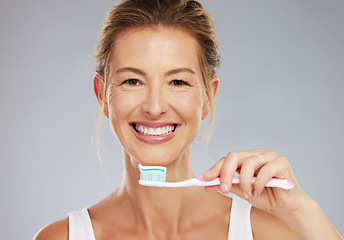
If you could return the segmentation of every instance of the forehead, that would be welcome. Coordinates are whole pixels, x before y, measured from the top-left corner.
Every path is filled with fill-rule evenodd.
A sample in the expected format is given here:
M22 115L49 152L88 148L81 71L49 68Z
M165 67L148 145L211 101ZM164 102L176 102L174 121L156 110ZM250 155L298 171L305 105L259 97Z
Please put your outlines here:
M111 71L123 67L127 67L150 68L154 66L156 70L170 69L175 68L188 67L192 69L196 72L200 72L197 41L192 35L181 29L160 27L158 28L147 28L129 29L122 32L117 36L111 60Z

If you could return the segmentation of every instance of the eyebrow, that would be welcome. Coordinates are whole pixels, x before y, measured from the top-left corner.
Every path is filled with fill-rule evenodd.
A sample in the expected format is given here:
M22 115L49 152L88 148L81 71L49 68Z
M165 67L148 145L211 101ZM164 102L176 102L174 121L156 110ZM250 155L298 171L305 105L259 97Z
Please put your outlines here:
M136 68L130 67L124 67L119 69L116 71L116 75L117 74L124 72L131 72L144 76L148 75L147 74L141 70Z
M190 68L176 68L178 69L174 69L169 71L165 74L167 76L176 74L182 72L188 72L195 75L196 74L195 71L194 71Z
M143 71L139 69L131 67L124 67L117 70L116 73L117 74L124 72L130 72L138 74L143 76L147 76L147 74ZM181 72L187 72L195 75L197 73L190 68L176 68L178 69L173 69L169 71L164 75L167 76L168 76L180 73Z

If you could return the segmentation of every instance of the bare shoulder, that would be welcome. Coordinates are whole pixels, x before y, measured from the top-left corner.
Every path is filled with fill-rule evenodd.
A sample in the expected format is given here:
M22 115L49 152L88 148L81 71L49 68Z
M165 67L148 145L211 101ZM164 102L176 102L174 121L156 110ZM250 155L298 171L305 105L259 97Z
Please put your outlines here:
M299 239L283 221L276 217L271 214L256 208L252 207L251 214L251 223L253 235L255 240L259 240L262 239L267 240L271 239L290 240L297 240Z
M65 218L50 224L44 227L40 230L38 232L34 238L34 240L68 240L68 233L69 229L68 224L68 218Z

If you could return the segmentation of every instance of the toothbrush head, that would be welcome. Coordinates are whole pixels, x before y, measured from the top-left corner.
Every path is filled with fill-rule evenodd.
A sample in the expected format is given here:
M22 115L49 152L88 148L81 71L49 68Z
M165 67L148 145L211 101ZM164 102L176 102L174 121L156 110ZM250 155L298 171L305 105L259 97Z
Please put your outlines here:
M146 185L141 183L148 182L165 182L166 178L166 171L167 171L166 167L156 166L142 166L140 163L139 165L140 175L140 179L139 183L142 185Z

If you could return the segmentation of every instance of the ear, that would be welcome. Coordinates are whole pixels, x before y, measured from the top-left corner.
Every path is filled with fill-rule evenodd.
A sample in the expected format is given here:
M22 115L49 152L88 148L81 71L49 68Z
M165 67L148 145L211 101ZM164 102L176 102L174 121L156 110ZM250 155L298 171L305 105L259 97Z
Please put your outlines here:
M209 94L213 94L213 99L215 99L218 90L219 84L219 78L216 76L215 76L210 80L210 84L211 92L206 93L205 99L203 107L202 116L202 120L206 119L211 109L210 101L209 98Z
M104 79L100 76L97 74L96 73L93 79L93 89L96 97L100 105L101 106L104 100L104 107L103 112L106 117L109 118L108 109L108 105L106 99L107 98L103 99L104 83Z

